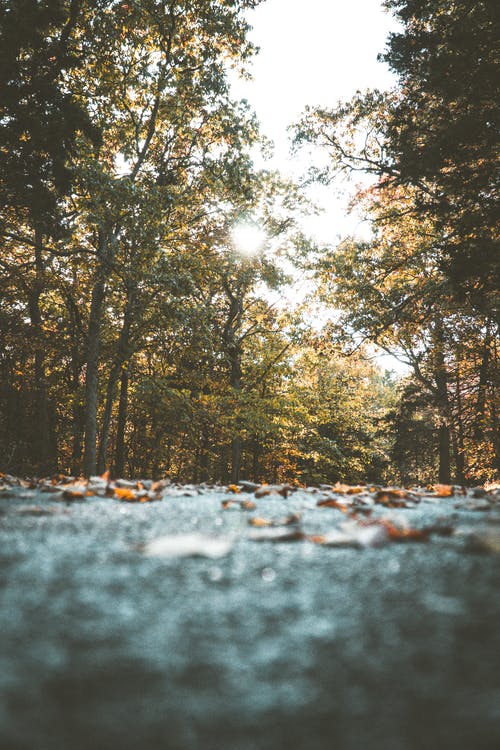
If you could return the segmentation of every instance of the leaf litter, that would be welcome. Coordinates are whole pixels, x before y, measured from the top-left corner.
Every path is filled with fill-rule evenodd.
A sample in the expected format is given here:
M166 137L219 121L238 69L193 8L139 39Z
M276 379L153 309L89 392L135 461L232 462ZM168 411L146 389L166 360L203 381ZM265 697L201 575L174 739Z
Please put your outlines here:
M302 527L302 514L298 512L275 518L257 515L247 519L252 530L243 536L252 541L273 542L302 541L325 547L349 547L356 548L379 547L391 543L426 542L433 536L465 536L471 549L492 553L500 553L500 525L484 525L480 528L453 526L445 516L445 522L418 528L411 527L403 516L398 516L399 510L416 508L420 503L443 504L443 508L464 511L481 511L482 516L493 510L500 510L500 487L498 483L472 488L441 484L409 488L337 484L306 487L295 484L260 484L244 480L238 483L225 486L210 484L192 485L172 482L169 478L150 480L111 479L107 473L86 479L59 474L49 478L19 478L6 474L0 475L0 498L26 497L39 492L46 494L48 499L65 501L68 506L75 501L84 502L91 498L105 498L119 502L144 504L176 497L194 498L203 495L227 493L230 497L222 501L222 510L258 511L256 500L288 499L298 493L297 498L317 497L315 505L303 502L302 507L323 513L330 509L341 512L344 520L322 534L306 533ZM156 557L178 557L197 556L218 558L227 555L234 543L234 538L197 534L174 534L161 537L139 547L145 555ZM18 507L17 514L35 517L57 515L51 507L33 506ZM391 517L371 517L378 507L391 511Z

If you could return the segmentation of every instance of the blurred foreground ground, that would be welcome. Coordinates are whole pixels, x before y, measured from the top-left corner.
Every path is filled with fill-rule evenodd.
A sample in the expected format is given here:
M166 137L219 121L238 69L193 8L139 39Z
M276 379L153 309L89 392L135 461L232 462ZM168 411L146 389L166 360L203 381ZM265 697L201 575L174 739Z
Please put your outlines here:
M166 492L161 502L128 504L112 498L92 498L68 503L38 491L15 487L0 497L0 745L3 750L154 750L333 750L433 750L445 748L491 750L500 747L500 554L476 549L469 539L472 529L498 529L498 504L485 511L457 507L464 498L431 498L410 509L374 507L373 517L388 517L418 528L434 524L451 525L456 532L449 536L431 535L427 542L389 543L382 547L336 548L302 541L252 541L248 519L259 515L271 519L302 512L301 529L308 535L325 534L345 520L338 508L316 508L318 495L299 491L286 498L271 496L255 500L256 510L221 509L229 495L216 491ZM234 540L228 555L219 558L146 556L143 545L164 535L194 531Z

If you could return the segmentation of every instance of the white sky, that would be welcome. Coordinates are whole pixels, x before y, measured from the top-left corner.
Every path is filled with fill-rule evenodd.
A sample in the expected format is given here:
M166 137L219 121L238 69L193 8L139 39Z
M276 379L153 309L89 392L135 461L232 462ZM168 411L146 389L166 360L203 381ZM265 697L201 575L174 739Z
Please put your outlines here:
M253 27L250 38L261 49L252 64L253 81L237 80L232 87L236 96L247 99L261 122L262 132L275 143L275 157L271 164L283 172L298 177L307 169L307 162L296 157L293 162L289 154L290 145L287 127L298 120L306 105L333 107L341 99L350 99L358 89L389 88L394 81L387 66L377 61L377 54L383 51L388 33L396 28L395 20L382 9L380 0L267 0L246 16ZM355 217L346 217L346 200L339 200L334 190L317 188L312 197L328 210L325 216L311 217L305 228L322 242L334 242L338 236L358 228Z
M332 107L341 99L350 99L356 91L371 88L388 89L394 84L394 79L387 66L377 61L377 55L384 50L388 33L397 29L394 17L382 10L381 0L266 0L247 15L253 29L249 37L261 50L252 63L252 81L236 80L233 84L234 96L247 99L257 115L264 134L275 143L275 155L270 165L297 179L306 172L308 165L305 157L290 157L290 143L287 127L298 120L306 105ZM334 244L343 235L354 232L358 234L367 233L358 218L346 215L347 195L341 198L335 189L316 187L310 195L324 210L323 214L309 217L304 223L304 229L321 243ZM378 358L380 366L402 372L407 370L392 357L383 355Z

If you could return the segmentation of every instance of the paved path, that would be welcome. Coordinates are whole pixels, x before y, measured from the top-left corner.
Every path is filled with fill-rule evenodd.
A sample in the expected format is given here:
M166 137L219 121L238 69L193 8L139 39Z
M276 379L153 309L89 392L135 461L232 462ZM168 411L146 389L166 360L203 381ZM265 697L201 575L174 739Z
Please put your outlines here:
M464 532L455 536L432 536L427 543L391 543L381 547L330 548L307 541L257 542L249 539L248 518L258 515L274 519L292 512L302 512L301 528L310 536L332 530L344 516L334 508L316 508L316 495L302 493L256 500L257 510L221 509L222 493L212 492L193 497L167 496L160 502L135 505L98 497L68 504L42 493L15 488L0 498L0 645L0 745L3 750L294 750L495 750L500 747L499 608L500 554L475 552L467 541L470 528L494 524L498 511L477 512L455 508L457 497L421 503L416 508L392 510L377 507L374 515L405 519L413 526L450 523ZM194 531L234 539L232 550L224 557L157 557L144 554L144 545L160 536Z

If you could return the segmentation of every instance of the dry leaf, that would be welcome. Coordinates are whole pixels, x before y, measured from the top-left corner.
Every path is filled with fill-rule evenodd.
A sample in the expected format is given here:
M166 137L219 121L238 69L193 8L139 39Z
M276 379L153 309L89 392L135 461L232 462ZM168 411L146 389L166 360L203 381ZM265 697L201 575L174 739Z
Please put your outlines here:
M382 519L378 521L368 522L374 524L381 525L385 528L390 538L394 541L418 541L420 542L427 541L430 533L428 530L421 530L410 528L399 528L390 521L386 519Z
M449 485L442 484L438 484L433 486L434 494L437 497L441 497L441 498L453 496L454 492L453 486Z
M223 557L227 555L231 549L233 545L232 539L219 537L205 536L201 534L194 533L192 534L166 535L153 540L142 547L142 550L146 556L169 558L200 556L214 559Z
M262 542L263 541L281 542L288 541L298 541L306 538L303 532L296 530L292 530L285 527L267 527L250 533L248 538L254 541Z
M350 506L343 501L339 501L331 498L326 498L317 502L317 507L325 507L334 508L339 510L345 513Z
M255 510L256 508L255 503L249 500L241 500L231 499L222 501L222 506L224 510L230 509L231 507L238 508L245 510Z
M92 492L89 493L89 491L86 484L82 484L78 485L77 484L70 486L68 485L64 487L62 494L62 498L65 500L73 500L82 499L90 494L92 496Z
M385 488L377 491L374 497L375 502L392 508L402 508L407 507L407 502L404 502L412 496L405 490L390 488Z
M385 544L390 540L386 529L381 525L377 525L365 526L351 522L347 522L339 528L328 532L322 536L308 537L309 540L325 546L338 547L353 547L360 548L381 546Z
M301 519L301 514L297 514L293 513L283 518L272 520L258 517L254 517L248 520L248 523L253 526L260 527L282 527L292 525L298 523Z
M136 493L131 490L131 489L115 487L114 491L114 495L119 499L123 501L135 501L138 499Z

